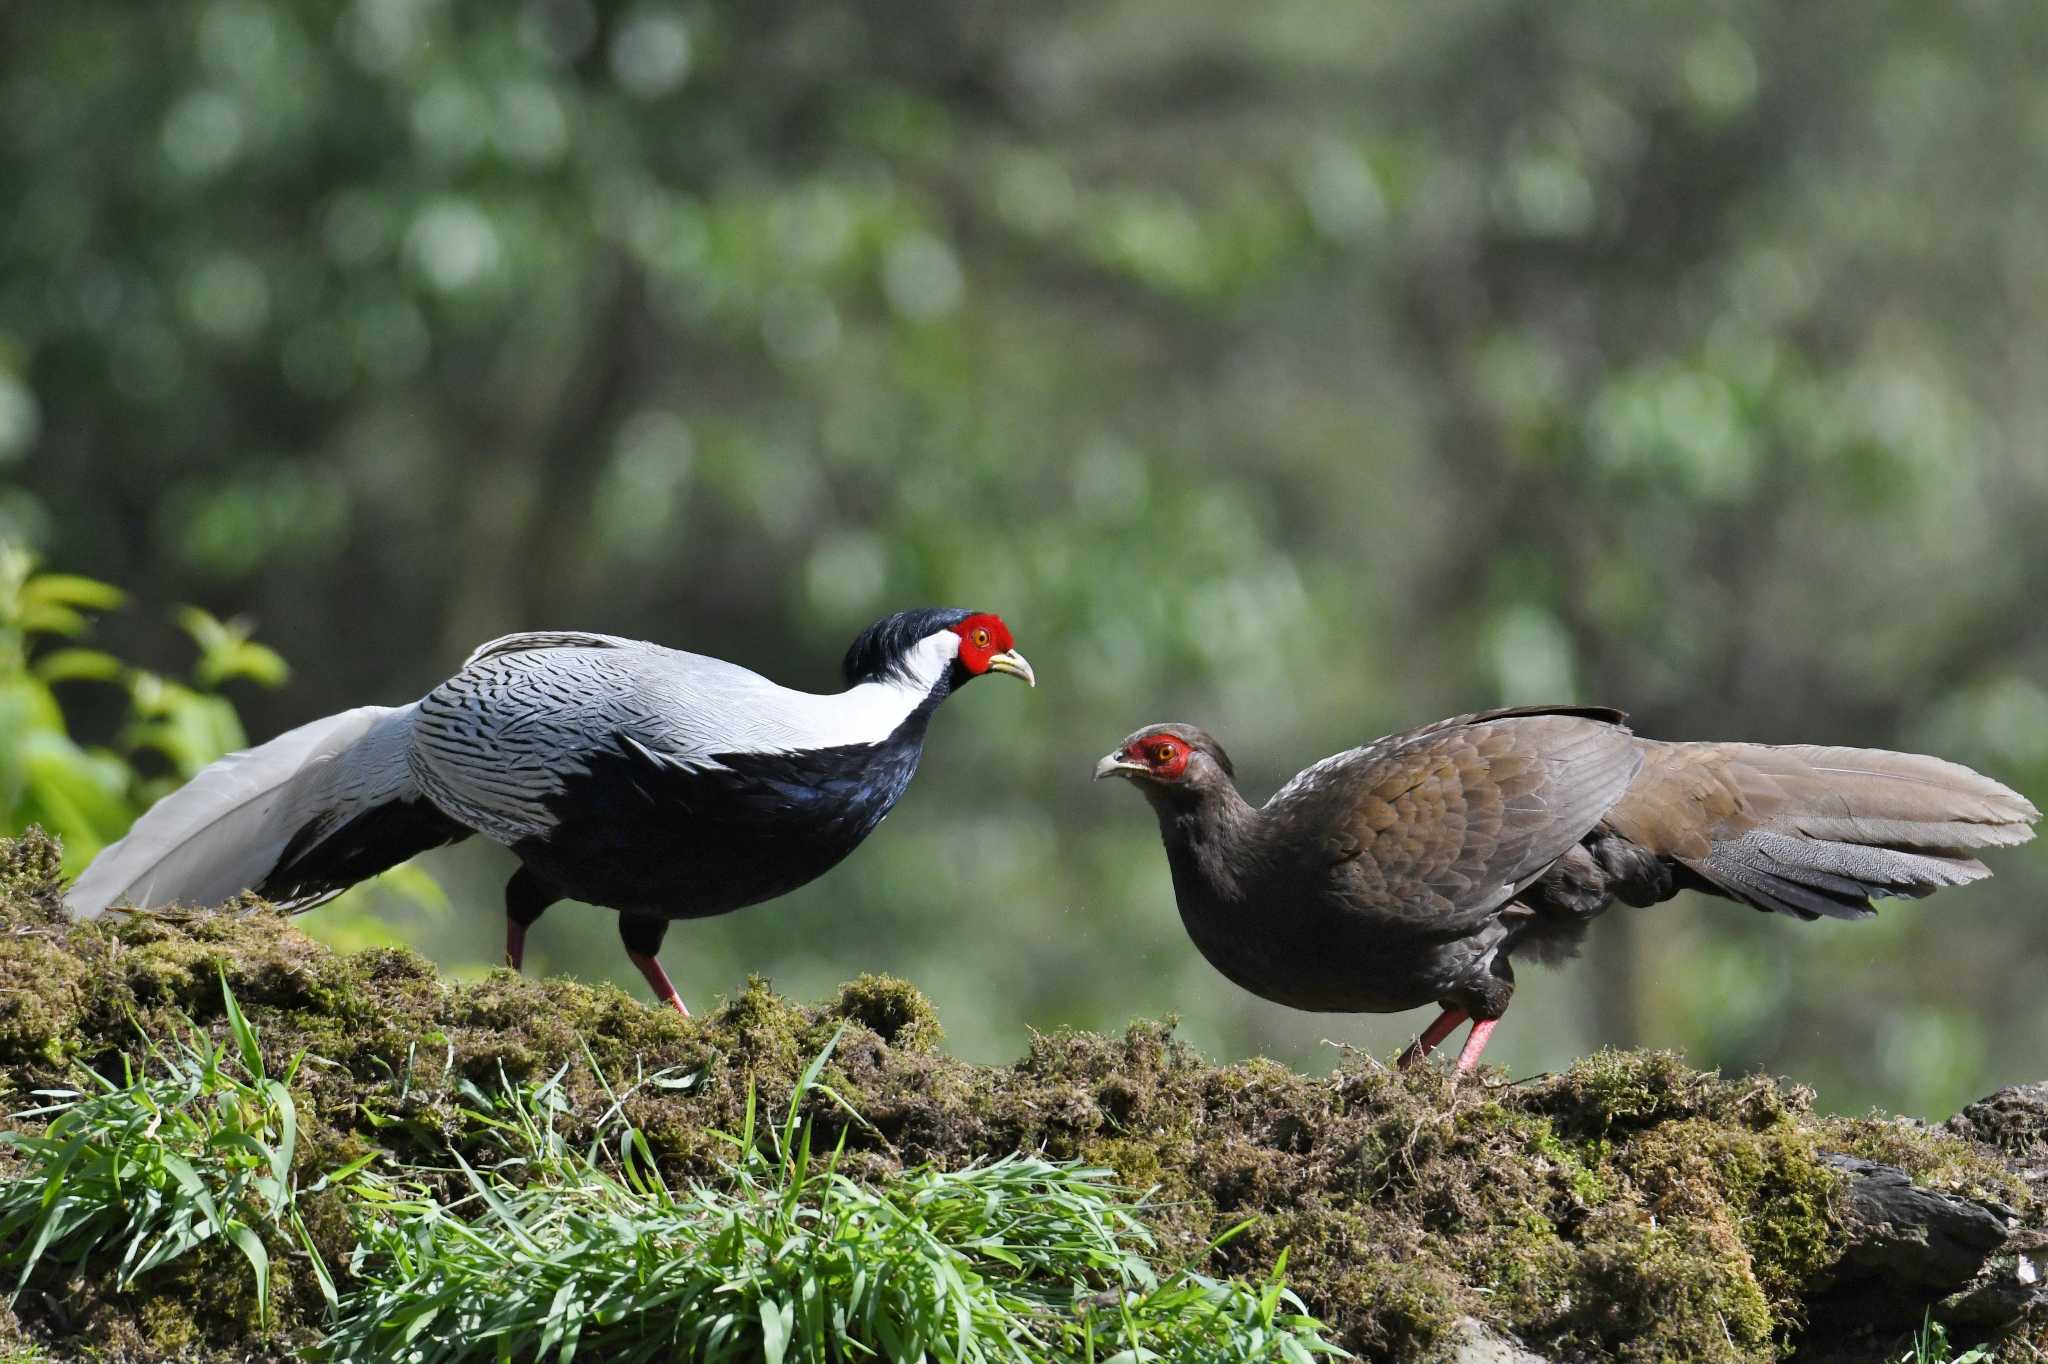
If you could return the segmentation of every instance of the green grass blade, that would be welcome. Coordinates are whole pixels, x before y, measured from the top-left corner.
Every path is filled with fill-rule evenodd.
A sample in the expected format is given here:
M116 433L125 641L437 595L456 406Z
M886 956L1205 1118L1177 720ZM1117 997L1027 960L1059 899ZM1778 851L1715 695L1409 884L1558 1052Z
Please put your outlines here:
M235 1222L228 1227L227 1236L241 1251L250 1264L255 1276L259 1318L267 1325L269 1317L270 1257L259 1235L245 1223Z
M255 1030L245 1017L226 979L225 969L221 968L219 975L223 1004L231 1035L238 1048L244 1066L250 1078L260 1081L265 1077L259 1041Z

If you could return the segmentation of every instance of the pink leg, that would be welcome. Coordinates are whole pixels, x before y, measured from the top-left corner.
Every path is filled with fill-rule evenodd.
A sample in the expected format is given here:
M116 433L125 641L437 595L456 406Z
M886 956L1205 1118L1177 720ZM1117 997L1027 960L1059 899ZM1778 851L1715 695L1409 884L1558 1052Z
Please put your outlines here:
M1466 1011L1446 1008L1435 1021L1402 1053L1397 1062L1397 1067L1404 1070L1410 1068L1426 1056L1453 1031L1470 1017Z
M507 919L506 961L508 966L516 972L522 970L524 941L526 932L526 925Z
M655 956L629 951L628 956L640 970L660 1000L672 1006L685 1018L691 1017L689 1012L663 968Z
M1486 1046L1491 1033L1500 1020L1490 1019L1475 1022L1456 1063L1455 1072L1456 1077L1463 1077L1475 1069Z

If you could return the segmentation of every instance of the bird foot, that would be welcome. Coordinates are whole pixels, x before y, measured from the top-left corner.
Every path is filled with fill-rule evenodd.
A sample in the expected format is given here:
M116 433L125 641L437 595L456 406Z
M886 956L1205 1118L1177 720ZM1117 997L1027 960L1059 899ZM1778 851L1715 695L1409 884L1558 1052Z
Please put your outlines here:
M1402 1053L1397 1062L1397 1068L1405 1071L1416 1065L1452 1032L1471 1017L1467 1011L1446 1008L1435 1021ZM1455 1063L1453 1079L1462 1079L1475 1070L1498 1019L1473 1020L1471 1031Z
M1433 1049L1469 1018L1467 1011L1446 1008L1400 1056L1397 1061L1397 1069L1408 1070L1425 1058Z
M1476 1020L1456 1063L1454 1074L1455 1078L1463 1078L1476 1068L1492 1031L1497 1025L1498 1019Z
M686 1019L691 1017L690 1013L658 959L651 955L629 951L628 956L640 970L658 998L675 1009Z

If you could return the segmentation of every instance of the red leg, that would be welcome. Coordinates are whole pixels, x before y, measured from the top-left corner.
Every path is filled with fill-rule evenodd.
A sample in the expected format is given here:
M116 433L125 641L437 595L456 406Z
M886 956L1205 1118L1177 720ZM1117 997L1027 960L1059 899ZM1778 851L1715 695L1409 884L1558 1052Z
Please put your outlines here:
M1397 1067L1404 1070L1410 1068L1426 1056L1453 1031L1467 1020L1469 1015L1466 1011L1446 1008L1440 1015L1398 1058Z
M524 941L527 926L516 921L507 919L506 964L516 972L522 970Z
M691 1017L689 1012L657 958L651 955L628 950L628 956L640 970L660 1000L672 1006L685 1018Z
M1475 1022L1456 1063L1455 1073L1456 1077L1463 1077L1475 1069L1492 1031L1498 1023L1499 1019L1488 1019Z

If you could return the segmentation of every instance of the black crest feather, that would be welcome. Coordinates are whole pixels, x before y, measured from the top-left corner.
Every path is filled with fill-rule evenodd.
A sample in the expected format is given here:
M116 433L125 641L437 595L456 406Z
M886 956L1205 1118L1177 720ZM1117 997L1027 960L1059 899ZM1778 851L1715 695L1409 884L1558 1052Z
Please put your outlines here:
M850 687L866 682L882 680L896 670L904 656L920 641L941 630L957 625L976 612L955 608L921 608L896 613L875 622L856 638L844 657L842 669L846 685Z

